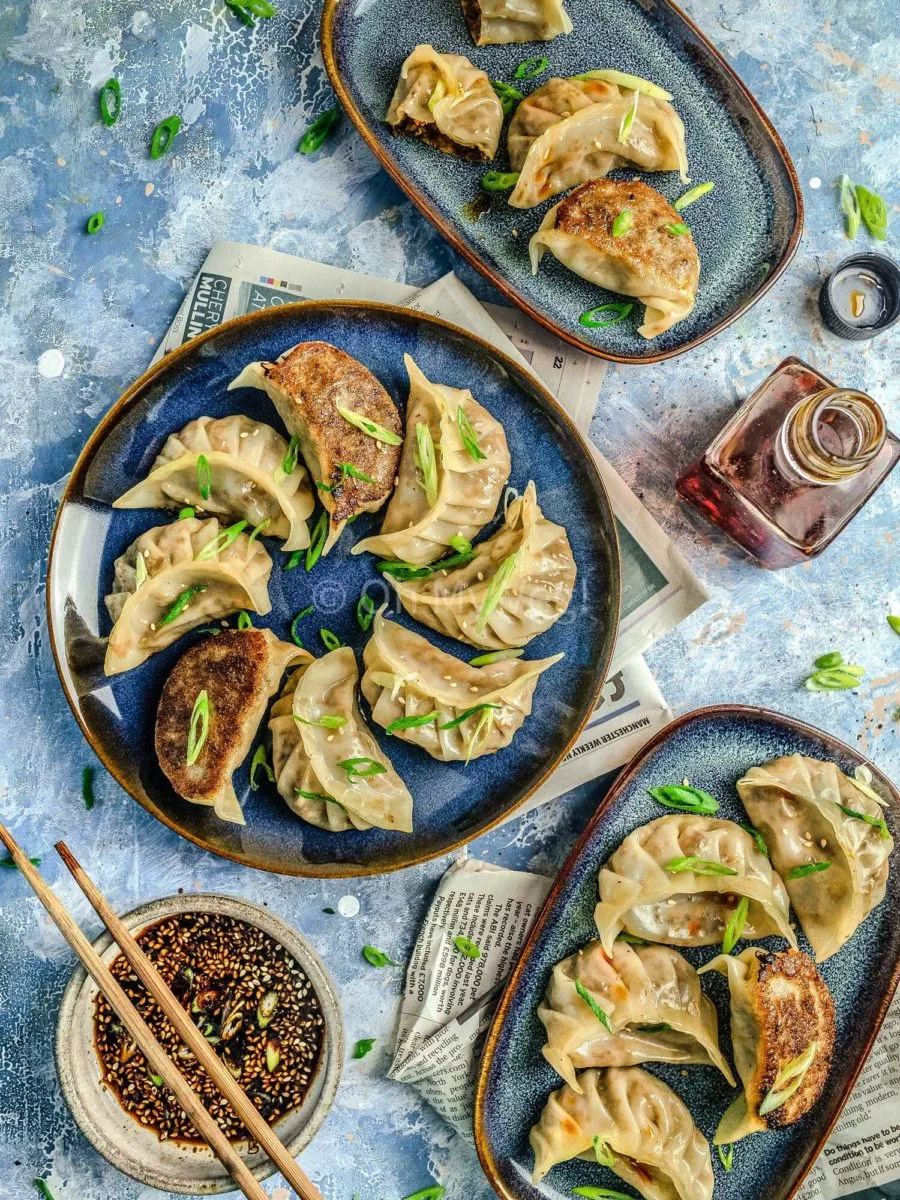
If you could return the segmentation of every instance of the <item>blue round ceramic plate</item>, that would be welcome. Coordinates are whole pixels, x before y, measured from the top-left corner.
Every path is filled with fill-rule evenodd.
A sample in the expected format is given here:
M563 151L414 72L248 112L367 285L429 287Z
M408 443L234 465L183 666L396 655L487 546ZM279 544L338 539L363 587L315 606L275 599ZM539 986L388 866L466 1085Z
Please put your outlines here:
M535 1013L553 966L597 935L593 919L600 868L631 830L668 812L648 796L647 788L687 780L717 797L722 818L747 821L734 784L750 767L793 752L834 762L850 776L861 763L867 765L887 806L886 819L896 839L900 825L900 791L868 761L839 740L780 714L743 706L717 706L684 715L661 732L635 758L601 804L561 870L509 981L485 1047L476 1105L476 1142L486 1174L503 1200L563 1200L577 1186L606 1187L630 1197L634 1192L600 1164L577 1160L554 1167L540 1185L530 1183L533 1160L527 1137L547 1098L563 1082L541 1056L544 1029ZM736 1144L732 1172L725 1173L713 1151L716 1200L790 1200L827 1139L884 1018L900 974L900 844L892 856L887 895L837 954L818 966L836 1002L837 1049L824 1092L810 1114L783 1130L750 1136ZM710 1145L719 1120L736 1093L713 1067L681 1067L650 1063L641 1066L660 1077L682 1098ZM732 1063L727 982L714 973L703 977L703 988L716 1004L722 1050ZM712 946L681 951L697 967L713 958L721 948ZM786 946L782 939L766 938L759 943L775 951ZM811 950L799 928L800 949Z
M485 343L436 318L387 306L349 301L289 305L244 316L183 345L140 378L103 419L76 464L62 501L51 545L48 573L48 605L53 648L63 688L87 739L120 785L159 819L203 848L258 868L298 875L355 875L393 870L447 852L501 821L531 794L564 757L596 703L614 645L619 609L619 554L614 519L601 479L580 434L549 393L523 369ZM270 783L251 791L246 762L234 779L247 821L242 827L219 820L210 809L185 802L175 794L156 763L152 733L162 685L179 656L203 634L190 633L134 670L108 679L101 668L110 624L103 601L112 579L114 561L140 533L173 517L158 510L111 510L110 503L147 474L165 438L193 418L239 411L281 428L276 412L262 391L225 388L249 361L270 359L305 339L331 342L366 364L404 411L408 384L402 358L408 351L431 380L469 389L505 427L512 460L510 484L521 490L532 479L545 514L567 528L578 570L575 594L567 614L527 647L528 658L564 653L566 657L538 682L533 712L508 748L465 765L438 763L416 747L376 734L414 797L414 833L377 830L335 834L304 823L289 811ZM254 620L289 641L292 618L312 604L316 613L300 624L305 647L321 654L318 629L326 626L360 655L368 636L358 625L354 609L365 584L373 597L379 580L372 555L351 556L350 545L380 528L383 513L361 515L312 571L284 569L289 558L275 541L266 540L274 564L270 586L271 614ZM461 645L416 627L444 650L469 658Z

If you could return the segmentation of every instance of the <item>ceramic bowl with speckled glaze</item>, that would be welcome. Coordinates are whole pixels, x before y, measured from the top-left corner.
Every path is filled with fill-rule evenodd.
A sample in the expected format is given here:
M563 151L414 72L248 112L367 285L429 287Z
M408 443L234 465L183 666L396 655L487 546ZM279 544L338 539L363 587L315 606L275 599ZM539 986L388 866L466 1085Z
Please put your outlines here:
M603 358L626 362L652 362L678 355L727 326L764 294L787 266L799 243L803 218L802 195L792 162L774 127L726 61L684 13L669 0L566 0L575 31L547 43L473 46L458 0L419 0L406 19L399 22L396 5L386 0L325 0L322 27L323 54L332 83L352 120L389 173L447 239L524 311L565 340ZM529 211L509 207L505 195L492 195L489 211L474 219L472 202L487 197L478 184L486 169L509 170L505 147L507 120L496 159L490 164L466 162L390 130L384 119L404 59L419 42L466 56L493 79L511 83L527 94L553 76L569 76L600 68L613 68L650 79L668 90L684 123L692 183L714 181L716 190L684 210L700 255L701 271L697 304L689 316L666 333L648 342L637 333L644 307L638 302L627 319L602 330L579 325L582 312L621 297L588 283L547 254L533 277L527 243L558 196ZM672 202L687 190L675 171L640 175ZM516 67L533 55L549 59L548 69L531 81L515 80ZM632 178L633 170L613 172L613 177Z
M563 1082L541 1056L545 1033L536 1013L553 966L597 935L593 919L600 867L634 828L668 813L648 795L647 788L687 780L717 797L720 817L747 822L734 784L750 767L793 752L834 762L849 775L862 763L871 769L874 786L886 803L886 818L895 838L900 830L900 791L859 753L827 734L780 714L745 706L715 706L685 714L662 731L634 758L601 804L558 875L507 985L485 1045L476 1103L476 1139L482 1164L496 1192L506 1200L544 1200L569 1197L574 1186L608 1187L631 1197L630 1188L599 1164L577 1161L556 1165L538 1186L529 1182L534 1161L527 1137L547 1098ZM837 1038L833 1063L823 1094L808 1115L786 1129L749 1136L736 1144L732 1171L726 1175L713 1151L716 1200L786 1200L794 1195L833 1127L887 1011L900 973L900 846L893 851L887 895L837 954L818 966L835 1000ZM666 1081L684 1101L710 1145L717 1123L735 1095L718 1070L701 1066L679 1067L650 1063L641 1066ZM716 1004L722 1050L732 1062L726 979L714 974L703 976L703 988ZM680 949L696 968L715 957L720 946ZM783 939L765 938L758 943L774 950L785 948ZM811 950L799 928L800 949Z
M570 418L528 371L492 347L437 318L386 305L333 301L285 305L236 319L181 346L138 380L103 419L76 463L62 501L51 545L47 593L52 646L64 690L84 733L104 764L127 791L160 820L207 850L262 869L296 875L353 876L396 869L447 852L494 826L527 798L562 760L595 706L615 642L620 597L619 552L615 521L594 460ZM242 412L281 429L281 422L265 393L249 388L225 390L248 362L270 359L305 340L322 340L338 346L368 366L404 412L409 387L402 356L408 351L430 380L468 389L505 427L512 463L509 483L521 491L533 479L544 514L567 528L579 576L567 614L527 646L526 657L565 655L537 684L532 711L508 748L468 764L437 762L421 749L372 729L415 799L412 834L376 829L335 833L301 822L260 773L258 790L251 790L247 760L234 778L246 825L223 822L209 807L190 804L177 796L157 764L152 733L164 680L185 650L207 634L193 631L131 671L108 678L102 669L110 623L102 598L110 589L114 561L141 532L176 518L161 510L113 510L110 503L147 474L167 435L199 416ZM274 562L270 584L271 614L253 620L288 641L293 616L311 604L316 611L300 623L299 633L308 650L324 653L318 630L324 626L360 655L370 635L358 626L355 607L361 592L397 607L370 554L350 555L351 544L381 529L383 511L361 515L308 574L302 565L290 571L278 541L263 538ZM467 660L477 652L398 616L448 653ZM502 513L479 536L487 536L502 519Z
M101 1066L94 1039L94 1009L98 988L82 967L77 967L65 989L58 1014L55 1053L61 1089L76 1122L93 1146L116 1168L140 1182L163 1191L190 1194L214 1194L232 1191L235 1183L208 1146L160 1140L122 1108L112 1091L102 1083ZM198 893L164 898L144 904L120 919L135 936L159 920L181 913L215 912L257 927L280 944L305 972L317 996L326 1023L323 1050L304 1102L273 1126L294 1158L302 1152L320 1128L337 1093L344 1057L344 1034L340 1007L332 981L318 955L307 940L268 909L244 900L212 893ZM240 1149L255 1177L262 1180L273 1174L276 1168L261 1150L248 1154L245 1142ZM111 965L121 951L106 932L92 943L106 965Z

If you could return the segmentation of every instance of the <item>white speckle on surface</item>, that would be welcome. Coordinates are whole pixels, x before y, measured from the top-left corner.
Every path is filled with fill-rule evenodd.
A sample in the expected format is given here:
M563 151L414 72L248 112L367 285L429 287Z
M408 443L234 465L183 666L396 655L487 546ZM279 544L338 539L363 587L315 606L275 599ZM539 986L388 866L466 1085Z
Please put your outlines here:
M337 910L341 917L350 918L357 916L360 910L360 903L356 896L349 894L340 898L337 905Z
M43 352L38 359L37 366L38 371L41 376L48 379L55 379L62 375L65 365L65 358L62 352L56 348L52 348Z
M809 187L812 189L820 189L822 181L818 176L814 176L809 179Z

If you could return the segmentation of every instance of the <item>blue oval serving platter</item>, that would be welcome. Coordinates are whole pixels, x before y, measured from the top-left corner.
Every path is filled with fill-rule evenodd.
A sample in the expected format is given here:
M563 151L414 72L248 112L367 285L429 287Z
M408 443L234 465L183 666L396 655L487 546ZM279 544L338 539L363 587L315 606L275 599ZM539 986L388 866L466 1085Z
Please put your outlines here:
M331 81L351 119L387 171L454 247L530 316L567 341L602 358L629 363L649 363L673 357L706 340L740 316L770 288L794 256L803 226L803 200L794 167L778 134L756 100L697 26L670 0L566 0L575 31L546 43L476 46L470 40L459 0L421 0L400 20L393 0L325 0L322 23L322 49ZM602 330L579 325L582 312L621 297L589 284L547 254L536 277L531 274L527 243L556 198L528 211L509 207L504 194L493 194L488 212L474 216L487 199L479 184L487 168L506 171L506 121L497 157L490 164L466 162L409 138L393 135L384 119L403 62L418 42L466 56L492 79L513 84L527 94L553 76L569 76L600 68L613 68L653 80L673 94L673 103L684 122L692 183L714 181L716 190L685 210L702 261L698 298L693 313L665 334L648 342L637 333L644 307L639 302L626 320ZM672 202L686 190L675 172L639 174ZM529 82L514 79L517 66L532 56L547 57L548 68ZM633 178L633 170L613 172L613 177Z
M118 782L154 816L210 852L262 869L297 875L349 876L393 870L452 850L499 822L527 798L564 757L596 703L615 642L620 598L619 553L614 517L591 455L569 417L531 374L484 342L434 317L384 305L336 301L297 303L240 317L181 346L142 376L101 421L73 469L54 528L48 570L48 604L52 646L65 693L89 743ZM512 460L510 484L521 490L533 479L545 514L566 526L579 573L569 612L525 650L528 657L566 655L537 685L533 712L507 749L465 765L440 763L416 748L372 728L414 797L413 834L376 830L337 834L306 824L291 813L268 781L251 790L246 762L234 778L247 821L243 827L219 820L209 808L186 803L175 794L156 762L153 733L157 705L164 681L180 655L204 634L194 631L132 671L107 679L102 663L110 624L103 601L112 581L114 560L145 530L175 518L160 510L112 510L110 503L147 474L167 435L197 416L240 412L283 429L265 393L251 389L225 390L247 362L270 359L306 339L331 342L367 365L404 412L408 386L402 355L408 352L433 381L468 388L505 427ZM305 648L323 654L318 631L323 625L356 651L358 660L369 635L356 623L356 604L365 584L369 595L392 604L392 591L375 571L373 555L351 556L350 545L381 528L383 511L361 516L308 574L302 565L286 571L288 556L273 539L264 539L273 560L270 615L253 621L289 641L291 621L300 610L314 604L315 612L299 624ZM399 616L448 652L469 659L469 649Z
M685 714L660 733L635 757L602 802L563 867L539 915L503 995L487 1039L477 1091L475 1127L478 1152L489 1180L503 1200L568 1200L575 1186L607 1187L629 1197L635 1193L605 1167L578 1160L556 1166L537 1187L530 1181L533 1159L527 1137L549 1094L563 1082L540 1055L545 1033L536 1013L553 966L597 935L593 920L599 869L631 830L668 812L650 798L647 788L687 780L717 797L722 818L747 821L734 784L752 766L794 752L832 761L851 776L858 765L869 766L876 788L888 805L885 816L896 839L900 828L900 790L853 749L829 735L783 715L749 706L715 706ZM837 1035L834 1059L824 1092L809 1114L785 1130L752 1135L736 1144L732 1171L726 1174L713 1151L716 1200L787 1200L794 1196L829 1135L885 1017L900 975L900 846L894 848L886 897L836 955L818 966L835 1000ZM651 1062L641 1067L664 1079L683 1100L710 1145L719 1120L736 1093L713 1067L674 1067ZM703 976L703 988L716 1004L722 1050L732 1062L727 982L717 974ZM721 947L713 946L681 950L696 968L716 956ZM786 948L783 939L765 938L758 943L774 950ZM799 928L800 949L811 950Z

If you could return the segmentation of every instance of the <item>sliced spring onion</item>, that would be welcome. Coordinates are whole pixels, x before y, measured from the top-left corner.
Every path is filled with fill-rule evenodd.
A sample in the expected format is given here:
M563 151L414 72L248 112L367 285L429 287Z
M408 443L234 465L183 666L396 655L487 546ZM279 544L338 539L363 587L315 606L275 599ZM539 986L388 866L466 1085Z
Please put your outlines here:
M180 130L182 122L180 116L174 114L159 122L153 133L149 152L151 159L156 160L163 156L171 147Z
M337 411L346 421L366 434L376 440L391 445L402 445L402 438L396 434L362 415L337 404Z
M544 72L549 66L549 59L544 56L528 58L518 65L514 73L514 78L518 80L529 80Z
M782 1106L801 1087L803 1080L813 1063L817 1054L818 1046L816 1042L812 1042L803 1053L783 1066L777 1073L772 1089L765 1096L759 1106L759 1115L764 1116Z
M734 1158L734 1148L733 1144L721 1145L717 1145L718 1156L724 1170L727 1174L732 1170Z
M489 617L498 605L504 591L508 586L519 565L519 550L505 558L491 580L486 592L475 626L475 630L478 635L484 635Z
M266 0L225 0L226 7L231 10L243 24L251 28L255 27L254 17L270 18L275 16L277 11L273 5Z
M323 511L320 515L311 534L310 544L305 553L305 568L307 572L311 571L321 557L329 527L329 520L327 512Z
M438 486L437 464L434 444L429 426L424 423L417 423L415 427L416 438L415 463L422 476L422 485L426 495L426 499L429 506L434 506L437 500Z
M290 555L283 569L286 571L292 570L299 566L304 556L305 551L299 550L295 550Z
M715 183L711 181L699 184L690 189L675 201L673 206L676 211L680 212L701 197L714 189Z
M356 1060L364 1058L372 1049L377 1039L373 1038L358 1039L354 1047L352 1058Z
M376 569L381 573L390 575L399 582L428 577L438 572L469 563L475 555L474 550L467 553L460 553L449 556L431 565L421 566L401 561L389 560L383 560L376 563Z
M421 727L433 723L438 720L440 716L439 712L435 710L429 713L413 716L398 718L391 722L385 729L386 735L392 735L396 733L407 729Z
M888 840L891 836L884 818L876 818L857 810L848 807L842 804L838 803L838 807L846 815L854 819L860 820L868 824L879 831L879 835L884 840Z
M374 967L382 968L389 965L394 966L400 965L384 953L373 946L365 945L362 949L362 954L366 961Z
M360 596L356 606L356 618L359 626L364 632L368 631L373 621L376 610L374 601L364 591Z
M471 735L467 740L465 746L466 752L465 765L469 764L482 737L487 737L493 724L495 705L485 705Z
M428 111L432 113L434 112L439 102L447 96L447 88L446 84L442 78L438 79L427 102Z
M338 123L341 115L341 110L338 104L324 111L316 118L303 135L298 147L298 152L305 156L310 156L318 150L331 134Z
M630 933L626 931L622 931L617 935L617 939L628 944L637 945L647 945L649 944L646 939Z
M290 476L296 467L299 453L299 439L296 435L292 435L289 442L287 451L281 463L281 469L285 476Z
M603 1187L587 1186L580 1186L572 1189L573 1195L582 1197L586 1200L633 1200L633 1198L616 1190Z
M491 86L501 101L501 105L504 115L509 115L518 102L524 98L523 93L513 86L501 81L495 80L490 80Z
M633 211L629 208L625 208L617 215L612 224L611 233L613 238L618 238L625 235L633 227L634 221Z
M887 622L890 627L896 634L900 635L900 615L889 614L886 618Z
M671 236L676 237L687 235L690 231L688 226L683 223L672 223L666 225L664 228Z
M105 223L105 215L101 210L90 216L86 224L86 231L89 235L93 235L99 232L103 227Z
M255 527L254 527L249 536L248 541L247 552L249 557L249 549L254 541L271 523L271 518L266 518Z
M319 636L328 651L333 651L339 648L344 644L341 641L333 632L323 626L319 631Z
M569 77L576 80L599 80L615 84L627 90L638 92L658 100L669 101L673 99L672 94L653 82L637 76L611 69L600 69Z
M453 940L454 947L464 956L473 960L481 957L481 951L477 944L462 936L456 936Z
M707 860L694 856L686 856L671 860L665 867L667 872L672 873L690 872L701 875L716 876L738 876L738 871L718 862Z
M183 519L193 518L195 515L195 509L191 506L185 506L179 511L178 518Z
M499 709L502 705L490 703L482 703L467 709L457 717L446 723L441 724L437 727L441 730L456 728L473 715L487 711Z
M43 1179L37 1178L33 1180L33 1185L42 1200L55 1200L55 1199L49 1187Z
M257 771L262 768L270 782L275 782L275 774L273 769L268 760L267 752L264 745L260 745L256 749L252 758L249 776L250 785L252 790L257 790L259 785L256 780Z
M303 644L296 629L300 621L315 611L314 606L310 605L298 612L291 622L290 629L291 637L295 644L303 649Z
M481 178L481 189L487 192L498 192L509 191L515 187L519 178L519 172L510 172L488 171Z
M241 610L238 616L237 625L238 630L246 630L254 628L252 620L246 610Z
M626 318L630 313L634 306L632 302L611 302L583 312L579 318L579 323L588 328L604 328L615 324Z
M159 628L172 622L185 611L193 598L197 595L207 590L207 585L199 584L185 589L176 599L157 624Z
M601 1007L580 980L576 979L574 982L575 990L578 995L588 1006L593 1014L604 1027L612 1034L612 1028L608 1014Z
M306 791L300 788L295 788L295 793L302 798L310 800L319 801L327 803L336 803L333 797L327 794L310 791Z
M460 437L467 452L474 461L482 461L487 458L480 446L473 426L462 405L459 403L457 411L457 425Z
M521 658L524 654L524 649L520 648L511 648L502 650L494 651L475 657L468 661L470 666L486 666L497 662Z
M0 868L14 869L18 869L18 864L9 856L0 859ZM40 866L41 862L41 857L30 857L28 861L35 866Z
M316 720L307 719L294 714L293 719L297 722L305 725L332 729L344 727L347 724L348 718L342 715L336 714L325 714Z
M243 519L226 528L199 550L195 556L195 561L205 561L216 558L236 541L238 537L248 524L247 520Z
M197 761L208 737L210 716L209 698L207 690L203 689L198 694L195 700L190 721L187 743L187 765L191 766Z
M82 782L81 787L83 800L86 810L90 810L94 808L95 804L95 799L93 787L94 769L92 765L86 765L82 771Z
M840 181L840 209L846 220L846 232L848 240L855 240L859 230L861 218L861 212L857 192L848 175L843 174Z
M281 1055L280 1044L277 1039L273 1037L269 1037L266 1042L265 1051L266 1068L269 1073L275 1072L280 1064L281 1060Z
M845 690L851 690L859 687L864 673L864 668L850 664L846 664L840 667L816 671L805 680L806 689L815 692Z
M596 1134L592 1140L596 1161L601 1165L609 1168L613 1167L615 1161L615 1157L608 1143L604 1141Z
M786 873L785 878L788 880L793 880L805 877L815 873L823 872L831 867L831 861L825 860L821 860L797 866L791 869Z
M211 492L211 470L207 457L201 453L197 458L196 471L198 492L203 500L208 500Z
M356 778L365 778L384 773L388 770L384 765L371 758L363 756L339 761L337 765L346 771L350 782L354 782Z
M713 815L718 811L719 805L715 798L707 792L701 789L689 786L679 785L666 785L648 788L649 795L658 803L666 807L686 812L707 815Z
M342 474L342 478L351 477L364 482L375 485L378 481L363 472L352 463L343 462L338 464Z
M120 117L122 108L121 91L121 86L118 80L112 77L101 88L98 97L101 118L104 124L109 127L113 126Z
M729 955L741 937L749 915L749 900L746 896L741 898L737 906L727 922L722 943L722 952Z
M135 563L135 591L145 582L148 577L148 572L146 564L146 560L142 552L138 551Z
M857 185L856 193L862 220L873 237L877 240L886 241L888 214L886 203L881 196L862 185Z
M751 825L747 824L739 823L741 828L747 832L753 839L758 849L765 857L769 857L769 852L767 844L761 832Z
M633 101L631 108L624 113L620 123L618 134L618 142L621 144L627 144L637 113L641 93L635 89Z
M438 1185L429 1187L416 1192L404 1198L404 1200L441 1200L445 1195L446 1190L443 1186Z
M841 666L844 662L843 655L838 651L832 651L819 656L815 659L814 664L815 668L819 670L825 670Z
M449 543L452 548L461 554L470 554L472 551L472 543L466 538L460 534L456 534L451 537Z

